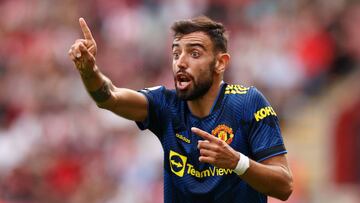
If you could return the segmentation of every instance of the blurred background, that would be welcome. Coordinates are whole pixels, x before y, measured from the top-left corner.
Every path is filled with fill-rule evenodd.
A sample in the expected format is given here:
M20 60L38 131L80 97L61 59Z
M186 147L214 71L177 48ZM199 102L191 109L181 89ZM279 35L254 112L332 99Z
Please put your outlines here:
M360 1L342 0L201 0L178 0L172 1L155 0L0 0L0 203L113 203L117 202L134 203L163 203L162 150L158 139L148 131L140 132L134 123L97 108L85 91L79 76L67 54L69 48L76 39L82 37L78 21L79 16L86 19L98 44L97 65L118 86L137 89L163 84L169 88L173 87L171 64L171 37L170 27L173 21L204 14L225 24L229 31L229 44L232 60L226 75L226 82L257 86L267 97L277 112L281 121L283 135L288 151L288 157L294 174L295 188L288 202L295 203L355 203L360 202L360 6ZM271 198L270 203L280 202Z

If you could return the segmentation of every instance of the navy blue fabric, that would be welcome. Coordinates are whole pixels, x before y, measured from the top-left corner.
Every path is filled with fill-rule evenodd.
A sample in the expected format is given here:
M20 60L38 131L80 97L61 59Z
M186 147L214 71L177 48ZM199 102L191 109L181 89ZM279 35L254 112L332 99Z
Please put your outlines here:
M239 85L231 85L223 84L218 97L213 106L212 112L204 118L198 118L191 114L186 102L179 99L174 90L169 90L162 86L156 88L140 90L148 100L148 116L144 122L136 122L140 129L149 129L158 137L164 150L164 197L165 203L185 203L189 202L200 203L226 203L237 202L248 203L267 202L267 197L253 189L230 169L220 169L208 164L198 162L199 152L197 148L198 140L203 139L191 132L191 127L196 127L216 136L223 136L224 141L228 141L231 147L256 161L262 161L273 156L286 153L277 118L269 103L261 93L254 87L247 88Z

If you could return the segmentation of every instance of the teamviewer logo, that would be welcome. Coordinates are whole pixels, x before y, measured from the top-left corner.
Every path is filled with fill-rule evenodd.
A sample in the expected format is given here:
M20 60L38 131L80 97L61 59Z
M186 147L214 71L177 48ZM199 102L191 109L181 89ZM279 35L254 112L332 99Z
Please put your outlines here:
M169 158L171 170L173 173L180 177L183 177L187 160L187 157L180 154L171 150L170 149Z

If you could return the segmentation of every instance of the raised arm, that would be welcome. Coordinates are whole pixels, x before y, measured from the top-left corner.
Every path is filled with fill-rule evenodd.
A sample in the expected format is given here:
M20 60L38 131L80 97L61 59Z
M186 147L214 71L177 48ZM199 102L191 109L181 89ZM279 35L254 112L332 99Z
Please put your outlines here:
M96 43L87 24L83 18L80 18L79 21L84 37L83 39L77 39L70 49L68 53L79 73L87 91L96 103L98 107L107 109L125 118L136 121L143 121L147 115L147 99L143 94L126 88L118 88L113 85L110 79L101 73L95 62L96 62L95 58L97 51Z

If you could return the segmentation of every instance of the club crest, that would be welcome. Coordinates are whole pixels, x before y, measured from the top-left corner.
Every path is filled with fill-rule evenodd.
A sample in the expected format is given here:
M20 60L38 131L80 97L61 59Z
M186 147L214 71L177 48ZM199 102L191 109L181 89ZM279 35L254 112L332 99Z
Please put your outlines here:
M228 144L230 144L232 141L234 136L232 128L229 127L223 124L220 124L222 125L218 125L214 130L212 130L211 134L226 142Z

